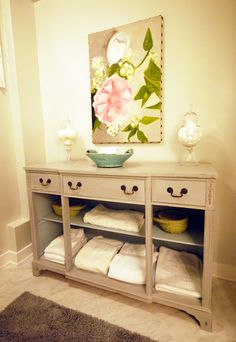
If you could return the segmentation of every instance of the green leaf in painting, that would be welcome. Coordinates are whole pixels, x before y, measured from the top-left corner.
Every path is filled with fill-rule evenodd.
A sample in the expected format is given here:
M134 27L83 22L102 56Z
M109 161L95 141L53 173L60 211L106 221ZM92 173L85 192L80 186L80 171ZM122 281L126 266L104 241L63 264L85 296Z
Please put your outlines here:
M127 132L131 130L132 128L132 126L130 124L128 125L121 131L126 132Z
M142 100L142 106L144 105L150 96L151 94L148 90L148 89L145 85L143 86L142 86L134 98L134 100Z
M149 63L149 65L147 69L146 69L144 73L146 77L150 78L157 81L161 81L161 70L159 66L157 66L155 62L151 59Z
M145 107L145 109L161 109L161 104L163 103L160 102L156 104L148 107Z
M134 100L144 99L143 98L144 96L148 91L147 87L145 85L141 87L138 92L134 98Z
M140 121L142 124L147 125L152 123L158 120L159 118L160 117L148 116L144 116Z
M137 135L137 139L138 137L139 141L144 142L148 142L148 140L144 133L142 131L138 130Z
M108 77L109 77L116 73L119 73L120 67L118 63L114 63L116 64L112 64L109 68L108 66L106 72Z
M128 141L130 141L130 138L136 134L138 127L133 127L135 128L132 128L128 136Z
M101 122L97 117L94 122L93 129L94 132L95 130L95 129L100 127L101 123Z
M143 97L142 102L142 107L143 107L145 103L146 103L149 98L151 94L148 92L146 92Z
M147 30L143 44L143 47L145 51L150 51L152 49L153 45L152 35L149 27L148 30Z
M161 95L161 85L160 81L156 81L155 79L150 79L146 77L144 77L145 83L146 83L146 87L149 93L155 93L159 98Z
M157 66L153 60L150 60L148 68L146 69L144 73L144 77L147 89L148 89L148 91L152 93L155 92L157 96L160 96L161 90L161 71L159 67Z

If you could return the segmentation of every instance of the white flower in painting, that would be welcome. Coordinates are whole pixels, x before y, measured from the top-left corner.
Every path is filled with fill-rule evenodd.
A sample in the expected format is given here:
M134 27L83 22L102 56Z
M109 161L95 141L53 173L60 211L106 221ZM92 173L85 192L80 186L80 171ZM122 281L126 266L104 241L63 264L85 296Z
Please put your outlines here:
M136 114L132 119L131 118L130 124L133 128L137 127L139 124L140 119L139 118Z
M91 67L94 71L94 76L95 76L92 80L92 89L96 90L100 87L103 82L105 76L105 72L106 66L103 57L98 56L100 57L94 57L92 60Z
M108 44L107 50L107 54L106 54L109 65L115 64L116 63L126 55L128 51L130 43L130 40L127 34L123 32L116 32L111 38Z
M108 124L106 128L107 128L107 133L111 136L115 136L119 133L120 129L120 125L116 123L111 123L113 124Z
M124 60L130 61L132 56L133 56L133 52L131 48L128 48L128 49L123 59Z
M127 61L126 61L124 62L123 62L120 68L120 69L119 73L121 77L125 77L129 80L132 80L135 72L135 68L133 64Z
M96 70L102 68L104 69L105 67L105 63L103 57L101 57L97 56L99 57L95 57L92 59L92 63L91 65L92 69Z
M102 85L103 81L103 77L97 77L93 79L92 80L92 89L95 89L96 90Z

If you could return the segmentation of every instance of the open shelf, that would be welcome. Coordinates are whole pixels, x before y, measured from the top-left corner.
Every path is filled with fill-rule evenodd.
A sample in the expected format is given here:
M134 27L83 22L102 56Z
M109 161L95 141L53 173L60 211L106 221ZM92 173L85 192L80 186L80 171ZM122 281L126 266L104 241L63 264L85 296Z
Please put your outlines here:
M76 226L81 228L85 228L102 231L110 232L125 235L145 238L145 227L143 224L143 226L139 232L133 232L124 230L114 229L112 228L99 226L87 223L84 223L83 218L83 216L85 212L81 212L78 216L71 218L71 226ZM61 218L53 213L51 213L44 217L45 220L55 222L62 222L62 218Z
M52 212L48 214L44 217L44 220L54 222L62 223L63 221L62 217L61 217L57 215Z
M40 256L42 257L38 260L34 260L32 263L33 267L37 268L39 270L46 270L58 273L65 275L65 265L63 264L58 263L51 261L47 259L43 256Z
M203 247L204 238L203 233L203 231L192 226L189 227L185 232L178 234L171 234L164 231L156 225L154 223L153 228L153 240L156 240L182 244L195 246L202 247Z
M202 304L202 303L201 299L195 298L190 296L177 294L154 290L153 293L153 302L155 302L161 304L167 305L178 308L186 307L187 306L196 308L200 308Z
M150 298L146 295L146 289L145 285L140 285L132 284L120 281L110 278L105 275L94 272L83 270L75 267L70 271L66 273L66 277L73 280L81 282L85 284L96 286L105 289L117 292L122 294L126 294L133 298L141 300L147 302L151 302Z

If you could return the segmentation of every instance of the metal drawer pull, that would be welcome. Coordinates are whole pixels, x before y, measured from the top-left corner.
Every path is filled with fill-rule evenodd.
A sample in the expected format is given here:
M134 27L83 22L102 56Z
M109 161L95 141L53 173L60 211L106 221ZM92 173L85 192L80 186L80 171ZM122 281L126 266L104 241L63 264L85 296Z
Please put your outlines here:
M177 195L173 194L173 189L172 187L168 187L167 190L167 192L171 194L171 196L177 198L175 197L179 198L188 193L188 190L186 188L182 188L179 195Z
M71 190L78 190L78 188L82 186L82 183L81 182L77 182L76 187L73 187L73 185L71 181L70 181L67 183Z
M138 191L138 186L135 185L134 187L133 185L132 192L128 192L126 191L126 187L127 186L123 185L122 184L121 189L126 195L131 195Z
M40 177L39 182L40 182L42 186L49 186L50 182L51 184L51 179L47 179L46 183L43 182L45 181L41 178Z

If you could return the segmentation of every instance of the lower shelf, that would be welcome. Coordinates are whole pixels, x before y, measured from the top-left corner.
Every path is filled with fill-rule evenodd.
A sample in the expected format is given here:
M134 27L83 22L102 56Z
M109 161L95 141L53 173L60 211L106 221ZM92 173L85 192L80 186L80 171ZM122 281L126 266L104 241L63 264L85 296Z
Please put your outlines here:
M151 296L146 295L146 289L145 285L139 285L131 284L112 279L104 275L83 270L74 267L70 272L66 272L66 278L70 279L86 284L94 286L121 294L126 295L132 298L147 302L151 302Z
M43 256L38 260L32 261L33 273L35 276L39 276L41 270L46 270L62 274L67 278L80 283L93 286L117 293L148 303L156 303L176 308L180 310L184 311L194 317L199 322L202 329L204 330L211 331L212 327L212 313L210 308L203 307L201 299L193 298L193 297L170 293L153 290L153 293L148 294L145 285L139 285L131 284L112 279L104 275L79 269L75 267L68 271L67 272L64 265L46 260Z
M36 260L32 261L32 265L33 275L38 276L40 275L40 270L47 270L64 275L65 275L65 265L53 262L48 260L43 257L42 257L38 260Z

